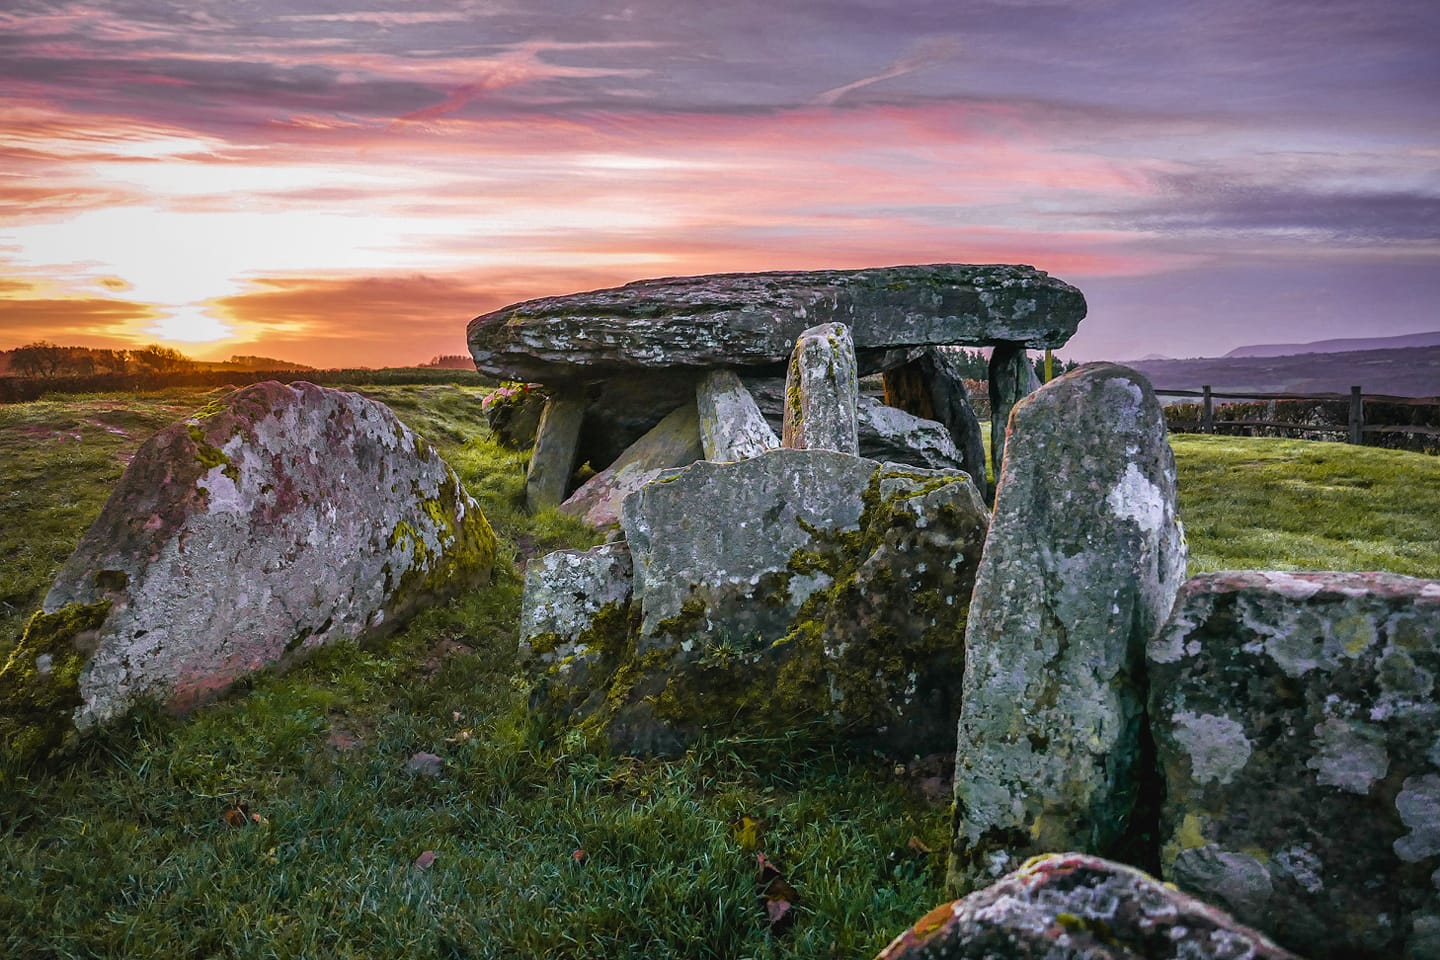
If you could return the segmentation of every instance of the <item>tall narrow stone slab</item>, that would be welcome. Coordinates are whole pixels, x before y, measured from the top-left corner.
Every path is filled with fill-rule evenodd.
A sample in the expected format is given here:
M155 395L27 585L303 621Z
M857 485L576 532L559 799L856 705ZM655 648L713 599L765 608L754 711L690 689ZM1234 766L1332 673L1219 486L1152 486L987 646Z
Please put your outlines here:
M1440 582L1378 573L1293 573L1246 571L1203 574L1185 583L1167 627L1148 647L1150 717L1166 791L1161 811L1162 867L1166 880L1220 905L1311 959L1440 957L1440 642Z
M707 372L696 385L696 401L699 413L700 431L705 459L722 462L747 459L779 447L780 443L761 412L754 398L732 369L722 368Z
M526 487L526 503L531 510L558 505L565 500L569 481L575 469L581 427L586 411L586 401L576 396L555 396L547 401L540 422L527 474Z
M838 323L826 323L807 329L797 339L787 375L782 445L788 449L823 449L858 456L858 378L853 341L848 326Z
M1010 445L969 614L956 776L956 822L949 884L961 893L983 886L1035 853L1059 849L1108 854L1126 828L1137 780L1144 692L1139 686L1145 645L1163 622L1185 574L1185 546L1175 510L1175 467L1160 406L1144 377L1122 366L1092 363L1056 380L1017 405L1011 417Z
M992 471L997 483L1001 475L1010 413L1021 399L1038 389L1039 384L1022 343L1008 342L997 344L993 350L989 363L989 393L991 408L991 455Z

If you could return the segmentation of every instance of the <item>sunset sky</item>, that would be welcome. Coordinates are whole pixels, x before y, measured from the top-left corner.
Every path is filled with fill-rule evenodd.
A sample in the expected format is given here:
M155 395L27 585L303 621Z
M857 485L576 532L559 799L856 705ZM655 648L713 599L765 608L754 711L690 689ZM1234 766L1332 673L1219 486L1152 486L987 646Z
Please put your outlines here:
M252 353L328 366L408 364L462 351L469 318L514 301L666 275L959 261L1031 263L1081 287L1091 311L1064 355L1082 359L1217 355L1241 344L1440 330L1440 3L1435 0L674 0L468 0L464 2L212 0L176 4L147 0L6 0L0 8L0 349L38 340L118 348L160 341L207 360Z

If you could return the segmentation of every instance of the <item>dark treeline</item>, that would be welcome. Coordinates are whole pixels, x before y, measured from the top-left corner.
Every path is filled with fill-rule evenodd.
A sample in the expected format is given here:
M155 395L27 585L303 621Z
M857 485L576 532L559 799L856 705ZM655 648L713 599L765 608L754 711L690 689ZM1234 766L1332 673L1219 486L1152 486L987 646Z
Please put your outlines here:
M306 381L322 385L355 385L452 384L478 386L495 384L472 369L468 371L433 367L377 369L313 369L257 370L193 369L165 373L153 372L108 373L58 376L48 378L0 376L0 403L26 402L50 394L116 393L150 391L174 387L237 387L268 380L285 382Z

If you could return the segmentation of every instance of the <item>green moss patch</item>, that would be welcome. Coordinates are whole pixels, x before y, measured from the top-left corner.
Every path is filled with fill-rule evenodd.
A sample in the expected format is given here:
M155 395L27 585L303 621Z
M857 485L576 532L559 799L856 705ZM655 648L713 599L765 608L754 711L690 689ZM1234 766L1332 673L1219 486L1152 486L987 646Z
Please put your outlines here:
M109 614L112 602L108 600L92 604L71 604L51 613L37 612L31 619L21 639L0 671L0 750L4 750L6 767L23 769L43 760L73 734L72 712L82 703L78 679L93 650L93 638Z

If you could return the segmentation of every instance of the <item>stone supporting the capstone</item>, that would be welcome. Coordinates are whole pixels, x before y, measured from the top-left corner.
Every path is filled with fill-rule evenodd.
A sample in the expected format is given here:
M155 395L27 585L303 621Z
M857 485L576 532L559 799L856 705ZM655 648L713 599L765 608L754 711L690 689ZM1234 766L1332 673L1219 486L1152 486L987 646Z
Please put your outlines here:
M788 449L825 449L858 456L858 378L854 347L849 328L841 323L825 323L805 330L796 341L787 374L782 446Z
M531 510L558 505L565 499L567 485L575 467L581 427L587 406L583 399L571 396L557 396L547 400L540 422L526 478L526 503Z
M768 450L778 448L780 444L749 391L732 368L722 368L707 372L696 384L696 401L699 413L699 425L705 459L713 461L735 461L754 457Z
M1175 466L1161 407L1147 381L1133 370L1112 364L1090 364L1059 378L1017 404L1010 418L1010 445L968 617L955 784L955 828L949 882L959 894L975 890L1037 853L1065 849L1107 855L1125 835L1140 777L1144 647L1168 614L1185 572L1186 550L1176 511Z
M994 346L989 363L989 394L991 406L991 464L996 483L1000 480L1006 442L1006 434L1010 412L1020 400L1037 389L1039 385L1026 353L1024 343L1004 342Z
M628 447L613 463L581 485L561 506L561 510L596 527L609 527L618 523L622 501L629 495L652 480L666 468L683 467L703 457L697 404L686 402L674 410L643 436Z
M931 347L914 359L884 373L885 403L918 417L939 422L946 428L960 456L963 468L971 477L982 498L987 497L986 463L982 430L965 391L964 378L944 351Z

